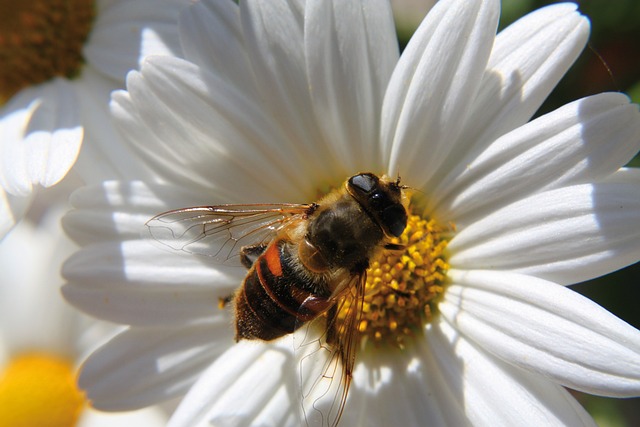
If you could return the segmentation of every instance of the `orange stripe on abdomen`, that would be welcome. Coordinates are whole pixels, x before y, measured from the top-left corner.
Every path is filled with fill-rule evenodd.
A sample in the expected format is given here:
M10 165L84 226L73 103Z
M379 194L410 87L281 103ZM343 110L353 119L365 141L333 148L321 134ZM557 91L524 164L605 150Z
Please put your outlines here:
M275 244L270 244L262 256L265 260L270 273L276 277L282 277L283 273L280 257L279 245Z

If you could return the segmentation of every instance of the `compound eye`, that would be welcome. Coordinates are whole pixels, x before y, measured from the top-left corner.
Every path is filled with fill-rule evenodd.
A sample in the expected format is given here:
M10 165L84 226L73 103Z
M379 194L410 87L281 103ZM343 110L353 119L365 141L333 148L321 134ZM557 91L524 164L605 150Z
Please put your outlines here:
M406 210L400 205L394 205L386 208L382 213L382 221L389 231L393 236L398 237L403 233L406 227L407 223L407 217Z
M376 187L378 182L377 178L372 175L373 174L361 174L353 176L349 180L349 184L353 187L365 193L369 193L371 191Z

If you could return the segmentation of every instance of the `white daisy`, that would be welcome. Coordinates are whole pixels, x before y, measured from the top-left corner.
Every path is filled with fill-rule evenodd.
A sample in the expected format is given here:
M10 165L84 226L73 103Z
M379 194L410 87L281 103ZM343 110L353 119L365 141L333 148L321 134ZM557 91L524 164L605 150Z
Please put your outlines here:
M78 364L86 354L115 332L113 326L108 326L79 314L65 303L59 292L60 275L59 268L61 261L77 248L64 235L60 223L63 206L54 206L37 226L28 221L23 221L10 232L0 245L0 376L0 426L75 426L92 427L112 425L127 426L161 426L167 423L166 413L155 407L124 414L101 413L90 408L83 392L77 388L75 382Z
M639 260L640 172L622 168L640 147L640 114L624 95L609 93L578 100L530 122L531 117L586 44L590 25L573 4L553 5L526 16L495 36L500 4L497 0L442 0L433 7L400 57L388 1L203 1L181 15L180 30L186 59L152 58L127 80L128 91L115 94L113 110L118 126L157 177L152 181L112 181L78 191L72 199L76 209L64 218L67 232L84 247L65 263L63 293L70 302L89 314L130 326L89 358L79 379L96 407L107 410L141 407L188 392L171 425L299 425L300 378L289 338L269 344L233 340L231 312L217 308L217 301L238 287L246 271L217 265L204 257L184 257L158 249L138 237L144 222L157 213L179 207L225 203L308 202L361 170L396 176L415 190L409 229L431 233L434 239L414 239L398 270L389 258L374 260L369 275L393 287L402 280L417 300L375 302L394 317L365 314L367 344L357 355L354 378L341 422L345 425L593 425L593 421L562 386L606 396L640 395L640 331L564 286L605 274Z
M62 1L3 2L0 8L0 57L2 61L0 78L0 237L21 218L29 204L35 186L49 187L59 182L76 162L83 141L90 141L80 157L79 172L90 182L121 176L122 164L126 164L131 156L130 152L118 144L118 137L109 120L108 107L110 92L124 87L125 74L132 69L138 69L143 57L152 54L176 54L180 52L176 22L178 12L189 0L116 0L77 0L72 2Z

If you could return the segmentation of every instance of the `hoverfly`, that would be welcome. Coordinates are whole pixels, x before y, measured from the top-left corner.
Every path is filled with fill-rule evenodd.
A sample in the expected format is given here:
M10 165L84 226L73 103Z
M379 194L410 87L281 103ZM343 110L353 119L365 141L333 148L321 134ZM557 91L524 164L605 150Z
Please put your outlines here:
M236 341L243 339L269 341L292 333L306 323L318 318L325 321L322 345L330 350L333 363L329 363L322 374L326 378L335 375L325 371L339 366L340 382L332 424L337 424L343 411L353 372L359 321L365 294L366 271L372 258L381 250L401 250L402 246L391 243L391 239L402 235L407 223L407 197L399 179L393 180L370 173L360 173L349 178L342 187L331 192L317 202L309 204L269 204L204 206L179 209L159 214L146 223L146 232L150 237L174 250L207 255L222 263L238 262L250 270L234 295L224 299L225 303L233 301L235 313Z

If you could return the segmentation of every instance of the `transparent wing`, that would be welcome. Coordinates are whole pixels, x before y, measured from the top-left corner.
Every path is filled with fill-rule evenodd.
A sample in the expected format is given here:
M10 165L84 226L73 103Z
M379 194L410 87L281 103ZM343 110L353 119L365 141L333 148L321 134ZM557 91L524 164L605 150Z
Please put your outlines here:
M328 312L326 317L310 322L309 326L304 328L296 346L296 356L298 363L302 388L302 408L307 426L336 427L343 413L352 379L359 334L358 328L362 313L366 276L366 272L352 278L350 284L344 287L344 292L337 297L338 301Z
M314 208L314 204L255 204L251 205L226 205L191 207L169 211L151 218L145 225L142 235L165 249L208 256L220 263L230 265L240 265L240 249L244 246L266 244L273 239L279 230L292 221L306 218Z

